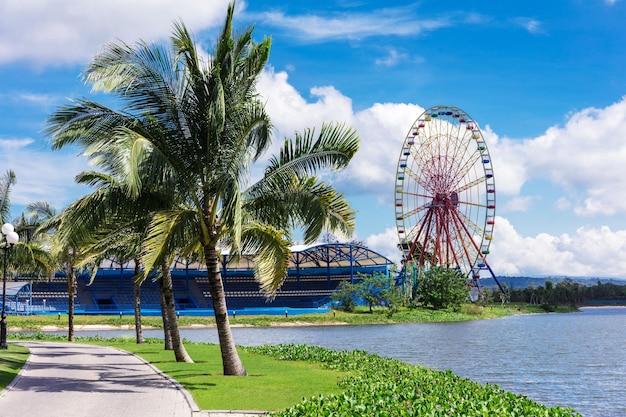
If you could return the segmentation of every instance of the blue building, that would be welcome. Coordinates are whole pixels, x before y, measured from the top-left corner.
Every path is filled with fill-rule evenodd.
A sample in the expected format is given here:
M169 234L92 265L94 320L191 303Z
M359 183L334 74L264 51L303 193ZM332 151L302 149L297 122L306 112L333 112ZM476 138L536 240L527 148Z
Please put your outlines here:
M254 262L252 256L232 257L225 253L221 257L221 270L228 308L235 311L250 308L318 308L329 303L331 294L343 280L353 282L359 278L358 274L384 273L389 274L393 262L382 255L363 246L347 243L331 243L306 246L295 246L291 248L292 252L286 280L270 302L260 290L253 273ZM121 264L113 260L107 260L100 265L96 277L90 285L90 274L82 274L78 276L75 310L77 314L117 314L121 312L133 313L133 278L135 266L133 262ZM177 310L183 314L202 314L213 313L206 267L198 263L188 263L180 259L174 262L171 271ZM67 279L61 272L53 277L32 281L32 294L28 294L30 307L33 312L66 312L68 308ZM160 295L157 283L148 279L141 285L141 300L142 312L157 314L160 310Z

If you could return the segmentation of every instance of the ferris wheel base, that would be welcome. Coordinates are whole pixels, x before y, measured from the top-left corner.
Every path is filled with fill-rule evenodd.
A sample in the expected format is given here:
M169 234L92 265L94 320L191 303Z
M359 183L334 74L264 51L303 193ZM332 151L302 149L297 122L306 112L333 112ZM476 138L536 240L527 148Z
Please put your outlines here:
M479 282L481 278L479 272L481 270L487 270L497 285L501 293L506 296L506 292L493 271L490 265L486 263L479 264L474 268L472 280L475 288L480 292L482 287ZM472 299L473 302L477 300ZM470 297L473 298L472 294Z

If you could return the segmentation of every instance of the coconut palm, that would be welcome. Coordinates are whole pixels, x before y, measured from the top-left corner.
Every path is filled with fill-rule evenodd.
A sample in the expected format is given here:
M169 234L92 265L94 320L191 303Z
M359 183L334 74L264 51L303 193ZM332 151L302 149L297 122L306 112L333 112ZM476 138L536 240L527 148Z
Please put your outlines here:
M86 153L93 165L99 166L104 172L93 171L80 173L76 178L77 183L95 186L96 190L92 193L82 197L65 209L58 219L57 234L58 241L69 242L82 248L79 255L81 267L90 262L96 265L106 256L114 256L118 261L135 260L135 277L134 281L136 337L138 343L142 343L140 308L140 287L146 275L140 268L141 263L140 259L141 243L145 235L150 213L156 209L169 208L172 204L172 198L175 194L162 186L160 190L144 188L151 185L146 182L139 182L138 178L143 177L142 170L152 162L149 158L133 159L133 142L127 140L122 132L121 136L113 140L106 133L99 142L88 148ZM162 286L166 304L172 310L164 312L168 319L164 321L164 330L172 342L171 347L174 351L177 361L193 362L183 346L175 318L175 305L169 268L166 264L162 277L166 284ZM97 271L97 267L93 269L92 280ZM120 131L125 132L124 126L119 126ZM95 137L103 132L94 132Z
M21 217L20 227L27 240L41 242L47 249L47 253L55 270L61 269L65 274L67 283L68 303L68 341L74 341L74 322L75 300L77 293L77 258L76 260L77 253L76 246L61 242L57 238L55 232L58 225L58 215L55 209L50 206L47 202L40 201L27 206Z
M14 171L8 170L0 179L0 223L3 224L9 220L10 214L10 197L11 187L15 184L16 178Z
M54 263L47 248L45 246L45 242L35 233L36 227L45 219L35 212L38 210L51 210L50 206L46 203L42 202L28 204L20 217L12 221L20 239L18 243L15 247L15 252L13 256L14 264L19 266L19 270L32 276L46 276L54 270ZM5 177L0 180L0 202L7 207L2 222L9 221L8 217L10 202L9 198L10 188L15 182L15 175L12 171L8 171Z
M13 221L15 229L20 238L19 242L15 245L12 258L12 269L26 273L32 276L45 275L51 273L54 269L54 263L48 250L43 246L43 242L33 232L39 219L37 216L27 216L24 212L21 217ZM16 177L13 171L9 170L4 176L0 178L0 223L4 223L9 221L10 213L10 197L11 187L16 183ZM37 206L37 204L27 206L27 212L30 207Z
M199 255L207 265L212 304L214 309L225 375L246 375L246 370L240 360L231 334L223 284L218 263L218 252L227 247L233 254L254 253L256 257L256 277L270 296L280 286L286 275L291 239L290 228L304 225L306 242L312 241L324 230L350 233L353 228L354 213L341 195L313 175L319 168L344 168L358 148L358 139L353 129L338 124L324 124L318 136L313 129L286 141L280 155L272 159L262 179L252 186L248 186L251 164L264 154L270 143L271 124L255 88L256 82L268 59L270 40L254 43L251 28L233 36L232 23L234 4L230 4L225 23L210 61L203 62L188 31L182 23L175 23L172 53L160 46L140 43L133 47L123 44L110 44L96 57L86 71L85 78L95 90L115 94L125 105L124 110L117 112L93 102L82 100L55 113L50 120L49 131L57 148L75 142L87 149L101 148L103 133L108 133L112 141L122 138L133 142L134 158L152 169L131 172L138 183L167 184L176 196L175 206L154 212L144 245L143 261L147 271L156 270L167 263L174 252L187 256Z

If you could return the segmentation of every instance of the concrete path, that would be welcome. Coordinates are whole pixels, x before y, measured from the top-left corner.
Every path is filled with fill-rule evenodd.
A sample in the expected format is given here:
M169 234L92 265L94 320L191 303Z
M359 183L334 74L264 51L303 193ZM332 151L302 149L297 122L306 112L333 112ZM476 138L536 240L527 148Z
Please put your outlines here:
M69 343L23 342L31 351L30 359L20 374L7 389L0 393L0 416L92 417L189 417L195 415L211 415L199 412L186 391L138 357L113 348Z

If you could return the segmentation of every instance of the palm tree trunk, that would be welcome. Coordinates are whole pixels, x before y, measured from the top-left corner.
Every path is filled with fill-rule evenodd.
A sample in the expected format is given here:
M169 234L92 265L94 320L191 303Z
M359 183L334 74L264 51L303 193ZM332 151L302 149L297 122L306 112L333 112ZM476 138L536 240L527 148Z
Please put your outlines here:
M67 278L68 292L68 341L73 343L74 339L74 316L75 304L76 284L76 280L75 273L73 265L70 264L68 270Z
M193 361L186 351L179 333L176 316L174 295L173 292L173 285L169 268L165 261L161 268L162 272L163 288L163 293L166 305L166 315L168 316L169 326L175 358L177 362L186 362L193 363Z
M144 339L142 330L141 309L141 282L134 280L134 314L135 322L136 344L144 344ZM140 274L140 264L138 260L135 260L135 278Z
M170 324L167 312L167 309L164 292L164 280L158 280L160 301L161 311L163 324L164 338L164 350L174 350L173 346L170 328Z
M247 373L239 357L232 335L226 302L224 289L219 266L216 249L214 246L206 245L204 249L208 273L209 283L221 351L224 375L245 376Z

